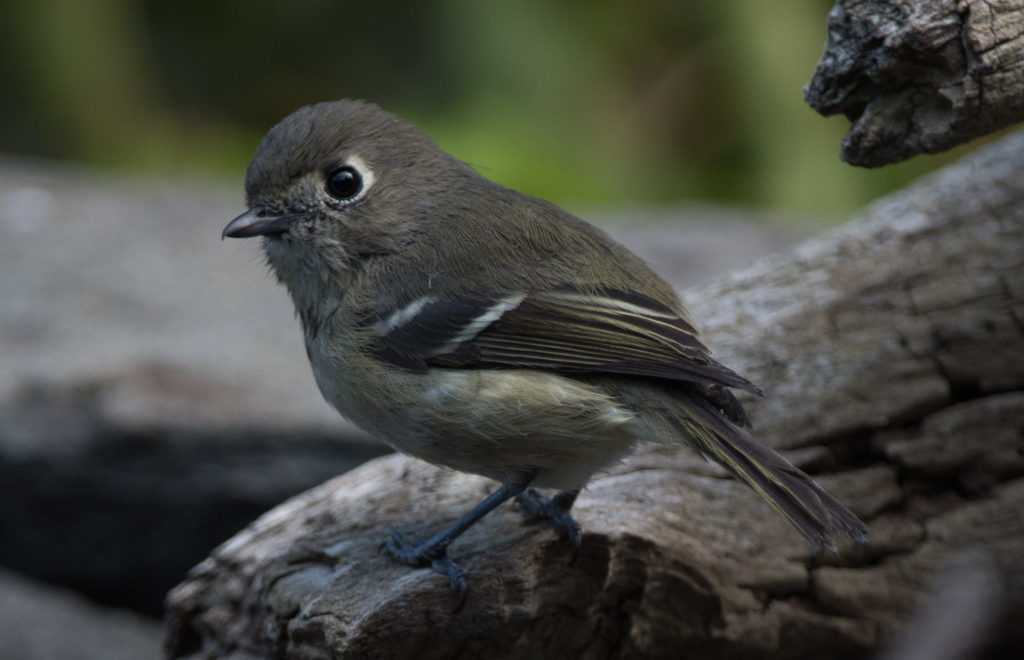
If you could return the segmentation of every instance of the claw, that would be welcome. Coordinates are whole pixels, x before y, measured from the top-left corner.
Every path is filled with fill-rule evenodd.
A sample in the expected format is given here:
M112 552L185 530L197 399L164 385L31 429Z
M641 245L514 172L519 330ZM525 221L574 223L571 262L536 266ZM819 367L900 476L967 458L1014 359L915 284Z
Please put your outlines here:
M400 532L393 530L390 538L382 544L394 558L411 566L418 567L430 566L436 571L448 577L450 587L458 596L457 604L452 613L457 613L462 610L467 600L468 588L464 573L460 567L447 555L446 546L441 546L422 541L417 535L412 535L416 545L409 544Z
M385 540L383 544L393 557L409 565L418 567L428 565L436 558L444 555L447 547L437 547L426 544L418 535L411 535L415 544L410 544L400 532L393 530L389 539Z
M532 488L517 495L516 501L531 519L548 520L564 532L573 547L573 553L569 564L575 563L581 546L581 528L577 521L568 513L579 491L565 491L549 498Z
M466 603L468 592L468 585L462 570L446 553L434 559L432 563L434 570L446 575L449 579L449 584L451 589L458 594L458 602L451 613L455 614L462 610Z
M450 527L424 542L414 535L415 545L410 545L398 531L393 531L390 538L385 541L383 545L394 558L412 566L430 566L448 577L451 589L458 594L458 601L454 612L460 611L465 604L468 590L465 576L461 568L447 556L447 547L457 538L496 507L511 498L522 494L535 475L531 470L516 474L516 478L502 484L501 488L487 497ZM566 499L560 503L566 512L575 498L574 492L565 494Z

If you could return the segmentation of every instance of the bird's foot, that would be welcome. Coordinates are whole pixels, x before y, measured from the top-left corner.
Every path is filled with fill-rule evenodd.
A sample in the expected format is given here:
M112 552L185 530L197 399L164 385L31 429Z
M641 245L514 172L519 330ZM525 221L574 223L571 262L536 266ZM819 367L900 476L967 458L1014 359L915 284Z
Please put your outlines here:
M458 595L458 601L454 610L455 614L462 609L466 602L468 589L464 573L461 568L447 555L447 543L440 543L434 540L423 542L418 537L414 537L415 544L411 544L397 531L393 531L391 537L385 541L384 546L395 559L411 566L418 567L430 566L436 571L448 577L450 588Z
M573 546L573 553L572 562L576 559L581 543L581 529L579 523L570 515L569 511L576 498L578 491L563 491L552 497L545 496L535 489L531 488L517 495L515 499L529 519L549 521L564 532Z

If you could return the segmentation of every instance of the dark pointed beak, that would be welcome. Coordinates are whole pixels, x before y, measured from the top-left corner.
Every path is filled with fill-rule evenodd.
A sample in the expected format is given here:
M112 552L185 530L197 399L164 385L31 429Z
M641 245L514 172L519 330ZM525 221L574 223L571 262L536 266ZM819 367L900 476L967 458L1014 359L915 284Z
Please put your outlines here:
M296 214L274 214L262 208L257 207L249 210L235 218L225 227L221 237L244 238L261 235L272 236L277 236L287 231L292 222L300 216Z

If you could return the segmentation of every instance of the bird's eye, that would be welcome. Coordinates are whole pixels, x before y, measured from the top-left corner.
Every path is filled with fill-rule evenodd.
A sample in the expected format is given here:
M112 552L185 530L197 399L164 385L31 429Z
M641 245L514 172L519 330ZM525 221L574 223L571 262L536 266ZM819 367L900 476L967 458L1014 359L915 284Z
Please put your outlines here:
M328 175L326 186L327 192L334 197L340 200L345 201L353 199L361 192L363 185L362 179L358 171L354 168L350 166L344 166L333 171Z

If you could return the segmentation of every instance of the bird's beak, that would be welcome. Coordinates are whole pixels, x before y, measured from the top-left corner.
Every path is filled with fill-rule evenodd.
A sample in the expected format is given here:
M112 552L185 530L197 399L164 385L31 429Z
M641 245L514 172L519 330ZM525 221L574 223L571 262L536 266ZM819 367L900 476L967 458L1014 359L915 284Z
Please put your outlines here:
M298 218L299 214L274 214L262 208L257 207L249 210L233 219L223 230L222 237L243 238L261 235L276 236L286 232L293 221Z

